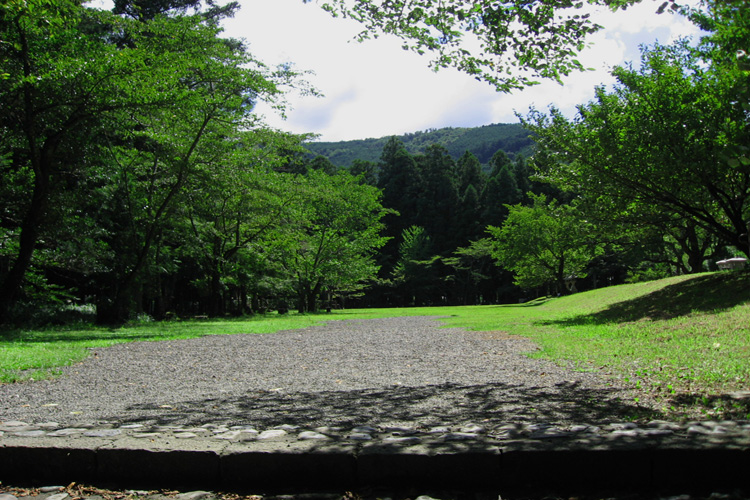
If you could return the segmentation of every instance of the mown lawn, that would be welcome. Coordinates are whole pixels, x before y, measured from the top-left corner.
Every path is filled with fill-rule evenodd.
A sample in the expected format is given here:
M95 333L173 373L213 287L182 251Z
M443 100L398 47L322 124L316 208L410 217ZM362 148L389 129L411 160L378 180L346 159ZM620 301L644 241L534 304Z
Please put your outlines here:
M331 320L421 315L440 316L445 325L480 331L499 331L533 338L541 348L530 356L545 357L580 370L592 370L640 388L644 397L655 397L662 402L664 411L678 414L685 408L698 409L708 415L749 417L748 402L726 395L750 390L750 272L732 272L684 276L651 282L605 288L554 299L539 299L525 304L428 308L339 310L330 314L290 315L270 315L234 320L181 321L130 325L116 329L92 327L14 332L13 340L0 341L0 382L14 382L26 379L54 376L58 367L78 362L86 357L90 348L132 341L152 341L238 333L268 334L282 330L301 328Z

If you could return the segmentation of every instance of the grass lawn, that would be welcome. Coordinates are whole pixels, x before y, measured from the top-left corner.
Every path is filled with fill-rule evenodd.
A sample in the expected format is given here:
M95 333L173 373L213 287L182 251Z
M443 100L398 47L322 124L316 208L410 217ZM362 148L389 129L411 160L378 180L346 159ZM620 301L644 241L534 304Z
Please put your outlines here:
M341 310L328 314L290 315L270 315L234 320L181 321L130 325L115 330L95 327L14 332L14 340L0 341L0 383L52 376L58 367L78 362L87 356L88 349L123 342L191 338L205 335L243 333L265 334L287 329L301 328L331 320L414 315L442 316L446 325L481 331L500 331L532 338L542 349L530 355L548 358L580 370L593 370L639 387L645 397L655 397L663 402L665 412L677 414L685 408L699 409L706 415L749 417L748 400L736 400L726 394L750 390L750 272L703 274L670 278L664 280L605 288L554 299L541 299L525 304L507 305L395 309Z

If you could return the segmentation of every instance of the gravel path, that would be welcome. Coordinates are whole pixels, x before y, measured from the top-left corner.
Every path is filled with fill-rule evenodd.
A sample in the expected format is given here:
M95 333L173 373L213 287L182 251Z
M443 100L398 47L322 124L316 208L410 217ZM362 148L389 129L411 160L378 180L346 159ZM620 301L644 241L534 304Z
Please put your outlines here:
M589 423L621 420L639 411L628 392L590 373L571 372L546 361L530 359L522 354L537 348L528 340L499 333L483 333L441 328L436 318L408 317L358 321L333 321L323 326L264 335L220 335L188 340L132 343L97 349L87 361L65 369L64 376L54 380L0 385L0 420L19 420L36 423L53 421L65 425L100 422L200 425L205 423L250 424L263 428L281 425L436 425L465 422L512 422Z

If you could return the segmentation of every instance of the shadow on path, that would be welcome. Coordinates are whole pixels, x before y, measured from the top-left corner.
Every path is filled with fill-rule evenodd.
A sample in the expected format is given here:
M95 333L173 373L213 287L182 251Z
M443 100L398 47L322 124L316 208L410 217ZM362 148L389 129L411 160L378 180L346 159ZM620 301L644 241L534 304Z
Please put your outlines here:
M145 404L130 406L125 415L117 415L114 419L132 422L151 422L161 424L200 425L207 423L220 423L230 425L248 424L263 429L285 424L306 427L324 426L393 425L428 426L473 422L494 424L513 423L601 423L641 417L654 417L654 412L625 399L626 395L616 389L587 389L575 383L566 383L551 387L531 387L498 383L464 385L450 384L414 387L395 386L390 388L340 391L287 393L270 391L253 391L238 397L216 398L176 403L169 408Z

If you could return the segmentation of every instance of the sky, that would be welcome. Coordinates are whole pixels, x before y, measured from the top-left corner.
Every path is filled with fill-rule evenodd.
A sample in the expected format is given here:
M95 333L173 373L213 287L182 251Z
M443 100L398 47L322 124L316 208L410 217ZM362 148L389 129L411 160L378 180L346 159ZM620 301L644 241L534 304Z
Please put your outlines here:
M656 11L661 1L645 0L624 12L613 13L603 10L593 14L593 19L606 28L590 39L590 46L578 58L584 65L595 70L572 75L564 80L564 85L548 82L510 94L498 93L489 85L451 68L435 72L428 67L430 59L402 49L399 39L388 36L360 43L352 40L362 27L355 21L332 17L313 2L305 4L300 0L240 0L241 9L237 16L224 22L227 35L245 40L252 54L268 65L292 62L297 70L313 71L306 78L324 97L305 96L290 92L287 97L289 107L285 119L269 108L260 105L257 110L264 115L268 124L276 128L296 133L316 133L321 141L332 141L374 138L445 127L472 127L496 123L518 123L515 111L525 115L531 106L544 110L553 105L572 116L576 106L592 99L595 86L612 83L611 68L629 61L639 61L639 44L668 43L679 37L696 35L697 29L681 17L666 13L657 16Z

